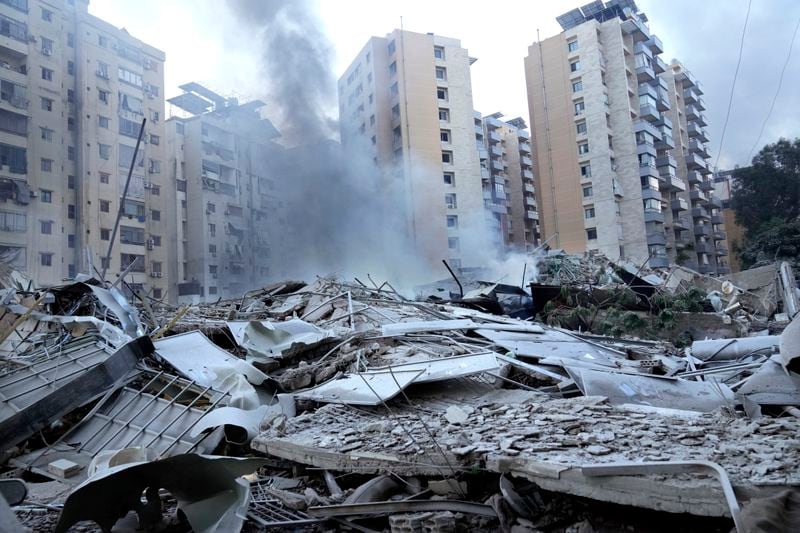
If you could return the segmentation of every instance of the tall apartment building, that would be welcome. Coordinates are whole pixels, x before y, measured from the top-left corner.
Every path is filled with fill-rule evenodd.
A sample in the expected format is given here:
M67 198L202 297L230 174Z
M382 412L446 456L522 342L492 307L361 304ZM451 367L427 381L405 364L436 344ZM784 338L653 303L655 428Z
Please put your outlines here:
M680 62L673 60L660 79L666 85L671 104L667 117L673 126L672 130L674 162L677 166L677 175L687 186L672 202L667 222L668 232L668 245L674 244L675 253L673 257L678 263L706 274L722 274L729 273L727 238L724 218L721 213L722 201L714 192L715 187L709 160L710 156L707 146L708 136L704 128L707 124L703 113L705 109L701 84Z
M725 242L730 244L729 265L732 272L737 272L741 271L741 263L736 252L737 248L743 248L745 245L745 228L736 222L735 213L731 206L731 201L736 171L738 169L722 170L715 172L714 177L714 195L720 199L723 208L717 214L717 218L712 219L712 221L721 219L724 225L724 229L726 236Z
M80 272L95 274L107 266L109 280L133 265L126 280L133 289L144 289L158 300L168 296L172 262L167 241L174 232L167 214L174 204L174 187L167 186L163 169L163 53L88 13L88 0L43 1L25 0L0 0L0 187L4 192L0 197L0 256L41 284L55 284ZM146 116L147 125L108 266L104 260L113 231L141 122Z
M476 125L472 99L470 66L474 61L458 40L436 35L396 30L384 37L372 37L351 63L339 81L339 94L341 134L344 149L350 152L361 151L376 164L388 189L400 184L404 201L396 207L405 213L408 231L418 256L439 269L441 259L447 259L455 266L481 266L490 252L490 239L484 209L484 199L479 156L476 146Z
M677 145L683 151L683 129L675 140L672 126L686 128L683 101L673 98L679 92L670 76L672 69L658 57L663 51L662 42L648 30L646 15L639 12L633 0L611 0L605 4L598 0L557 18L564 32L530 46L525 62L529 106L536 157L536 185L543 239L551 239L551 245L575 252L596 249L612 258L623 257L662 268L679 257L691 265L692 255L679 256L673 236L680 233L673 224L690 205L688 200L694 193L687 187L687 168L698 168L694 151L684 162L673 153Z
M240 104L236 99L223 97L195 82L180 86L184 93L167 101L181 110L184 116L173 116L167 120L168 174L174 182L177 193L174 210L177 228L175 240L178 302L183 303L237 296L272 279L286 275L281 268L281 252L285 247L287 223L276 170L282 159L282 149L272 141L280 135L270 121L261 117L259 111L265 104L258 100Z

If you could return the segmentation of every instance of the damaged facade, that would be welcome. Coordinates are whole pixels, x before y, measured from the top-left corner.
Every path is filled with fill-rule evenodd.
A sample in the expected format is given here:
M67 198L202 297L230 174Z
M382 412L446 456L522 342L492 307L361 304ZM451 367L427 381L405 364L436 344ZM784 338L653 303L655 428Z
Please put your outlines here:
M3 493L18 520L37 529L66 531L75 524L140 528L170 525L178 530L231 531L271 528L415 531L518 531L635 528L655 519L667 530L731 529L760 532L764 518L784 530L796 529L798 471L800 290L787 263L737 274L724 282L681 267L661 273L595 256L567 256L562 252L543 255L530 268L540 273L516 319L507 315L509 286L480 282L477 289L456 278L461 294L429 285L435 295L409 299L388 283L320 277L314 282L286 281L213 303L145 306L126 300L119 288L91 279L33 292L17 275L4 275L0 293L3 370L0 374L0 442L5 457ZM711 324L705 332L673 323L666 338L647 331L638 337L557 327L532 319L542 309L613 297L629 293L624 306L662 305L671 298L695 298L700 310L690 310L692 324ZM670 340L686 333L692 342L679 349ZM713 319L739 328L713 328Z

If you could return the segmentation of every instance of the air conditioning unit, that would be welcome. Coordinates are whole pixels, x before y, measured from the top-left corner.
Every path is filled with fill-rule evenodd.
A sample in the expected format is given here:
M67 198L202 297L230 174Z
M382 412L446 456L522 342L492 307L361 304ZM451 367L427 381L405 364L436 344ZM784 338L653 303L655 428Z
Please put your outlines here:
M47 56L51 56L53 52L49 49L43 49L42 52L43 55Z
M144 188L147 189L153 188L152 187L152 183L147 181L145 181L144 184Z
M147 250L153 250L154 248L154 241L155 240L151 239L147 241L146 246Z

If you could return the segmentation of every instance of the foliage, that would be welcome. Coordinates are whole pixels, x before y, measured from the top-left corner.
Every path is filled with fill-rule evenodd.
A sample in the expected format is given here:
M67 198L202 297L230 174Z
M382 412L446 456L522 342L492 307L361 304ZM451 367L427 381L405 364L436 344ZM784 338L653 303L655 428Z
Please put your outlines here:
M755 241L755 233L761 232L761 226L776 218L786 221L796 220L800 214L800 137L793 141L782 139L775 143L764 146L758 154L752 159L752 166L735 170L731 203L735 213L737 223L744 227L751 241Z
M795 269L800 268L800 220L796 219L788 222L779 218L773 218L748 235L748 239L740 251L740 256L744 269L771 263L780 260L789 261Z

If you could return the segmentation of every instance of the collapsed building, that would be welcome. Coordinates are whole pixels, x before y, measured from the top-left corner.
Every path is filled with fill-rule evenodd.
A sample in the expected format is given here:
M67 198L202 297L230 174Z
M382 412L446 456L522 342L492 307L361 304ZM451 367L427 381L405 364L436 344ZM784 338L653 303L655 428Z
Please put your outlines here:
M217 302L169 306L154 300L128 301L119 286L84 276L62 287L38 288L13 271L2 272L0 331L0 441L5 466L0 492L13 509L2 518L42 530L66 531L71 527L164 527L200 531L264 530L453 531L461 529L516 531L587 531L659 526L655 529L766 531L764 519L784 531L798 526L800 391L798 294L794 275L784 263L717 280L678 266L670 271L645 271L594 255L570 256L554 251L538 259L538 281L525 289L528 318L511 318L497 299L516 292L508 285L465 282L456 274L460 293L410 299L387 282L318 278L311 282L284 281ZM683 312L716 336L696 332L682 349L660 335L604 334L532 320L554 306L583 305L629 292L622 306L704 295ZM676 338L690 329L677 320L663 327ZM728 329L713 326L716 320L742 325ZM541 287L563 288L551 297Z

